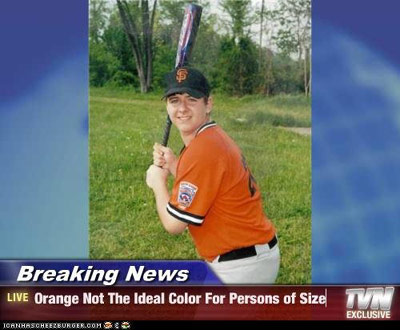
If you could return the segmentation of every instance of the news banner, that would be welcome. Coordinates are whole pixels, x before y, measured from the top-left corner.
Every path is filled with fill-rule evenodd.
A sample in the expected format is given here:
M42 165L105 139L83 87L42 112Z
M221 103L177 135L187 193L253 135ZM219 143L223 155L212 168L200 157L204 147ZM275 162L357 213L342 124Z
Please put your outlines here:
M170 320L400 320L400 311L399 286L393 285L273 285L269 286L259 285L225 286L203 261L88 261L54 260L48 261L2 260L0 264L0 318L3 328L30 328L63 328L67 325L56 321L73 321L68 328L128 328L133 321ZM28 321L52 321L52 323L29 323ZM103 322L83 323L75 323L82 320ZM21 323L10 322L25 321Z

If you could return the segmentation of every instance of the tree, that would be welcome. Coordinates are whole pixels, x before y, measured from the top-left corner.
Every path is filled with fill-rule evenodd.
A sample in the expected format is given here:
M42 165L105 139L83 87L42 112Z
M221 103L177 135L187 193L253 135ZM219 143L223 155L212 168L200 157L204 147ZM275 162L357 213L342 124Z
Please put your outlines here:
M105 26L106 26L107 20L108 9L106 4L106 0L90 0L90 12L89 29L89 33L90 41L96 43L100 42L101 35L104 30Z
M265 0L262 0L260 14L260 28L259 45L259 50L260 56L259 54L260 61L261 63L262 53L262 46L263 28L264 16Z
M260 26L259 39L259 82L258 91L264 94L269 95L272 90L272 86L274 82L273 67L273 58L275 55L271 49L273 45L273 35L276 30L276 19L273 8L269 4L262 0L261 4L261 8L257 13L256 11L258 17ZM263 43L266 39L266 43L263 47Z
M184 10L183 9L188 2L184 0L177 0L173 1L169 0L164 0L160 2L160 27L162 27L159 32L163 32L160 36L165 43L170 45L171 47L175 47L179 37L184 14Z
M90 40L89 64L90 62L89 73L90 85L98 87L103 86L109 81L116 72L118 68L118 60L110 53L106 49L103 43L95 42Z
M109 22L103 34L102 39L105 45L106 49L116 57L120 60L120 65L119 70L122 71L129 72L134 75L138 76L136 69L136 64L132 52L131 46L129 42L119 15L119 12L117 6L115 6L109 18Z
M89 37L89 59L90 61L89 76L91 86L104 86L118 70L119 62L117 58L113 54L109 52L104 41L104 34L108 27L108 22L109 10L105 0L91 0L90 3Z
M230 19L229 25L230 25L231 36L226 36L221 42L219 67L221 75L220 85L224 91L241 96L252 93L258 81L258 57L256 45L249 36L250 32L250 26L253 22L253 18L251 14L251 0L245 0L239 1L233 0L222 0L221 6L225 12L229 15Z
M253 41L248 37L240 37L237 44L233 37L225 36L221 42L221 47L218 64L217 62L219 78L218 84L224 92L240 96L253 93L258 81L257 76L258 69L257 56L257 50Z
M290 54L297 53L299 66L303 76L304 90L305 95L308 96L310 91L311 77L310 77L311 25L311 0L280 0L277 13L280 25L277 38L276 38L278 47L286 54Z
M216 87L215 81L215 77L217 74L218 68L216 68L216 62L219 55L221 41L221 37L215 30L216 23L218 19L215 15L206 16L207 10L206 8L202 10L204 12L198 32L196 43L192 55L192 60L196 67L200 69L209 79L212 87Z
M283 53L281 54L277 54L273 59L272 71L273 77L273 81L271 85L271 94L275 94L284 93L288 94L301 92L303 88L301 79L298 79L298 63L289 56Z
M135 59L137 72L138 74L142 93L146 93L150 90L152 78L153 60L153 37L154 21L157 4L157 0L154 0L151 12L149 6L149 1L145 0L137 1L116 0L121 19L126 34L131 45L132 51Z
M243 0L239 1L235 0L221 0L221 6L225 12L229 15L231 20L230 25L231 31L236 42L239 38L244 36L247 31L244 31L252 24L252 19L250 15L251 13L251 0Z

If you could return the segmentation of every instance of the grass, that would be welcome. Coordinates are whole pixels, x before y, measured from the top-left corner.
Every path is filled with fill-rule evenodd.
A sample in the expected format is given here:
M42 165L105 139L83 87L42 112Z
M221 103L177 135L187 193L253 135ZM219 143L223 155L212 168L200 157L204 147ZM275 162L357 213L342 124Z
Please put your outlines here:
M199 259L188 233L174 237L165 232L157 216L153 195L145 183L145 173L152 160L152 147L155 141L161 141L166 114L165 105L160 99L160 94L139 95L129 91L92 88L90 92L90 257L94 259ZM277 227L281 252L281 267L277 282L281 284L311 284L311 171L310 138L286 131L280 127L310 126L310 102L302 96L278 96L270 98L251 96L236 98L216 95L213 118L240 146L263 194L265 212ZM177 152L183 147L177 131L174 127L171 132L170 147Z

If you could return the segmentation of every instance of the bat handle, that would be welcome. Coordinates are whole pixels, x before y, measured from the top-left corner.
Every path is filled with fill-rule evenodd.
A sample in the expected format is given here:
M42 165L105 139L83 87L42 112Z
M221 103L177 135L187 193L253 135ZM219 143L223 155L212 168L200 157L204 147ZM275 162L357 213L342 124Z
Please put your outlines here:
M163 146L167 146L169 138L170 132L171 127L172 123L170 118L168 114L167 116L166 125L165 125L163 138L162 140L162 144Z

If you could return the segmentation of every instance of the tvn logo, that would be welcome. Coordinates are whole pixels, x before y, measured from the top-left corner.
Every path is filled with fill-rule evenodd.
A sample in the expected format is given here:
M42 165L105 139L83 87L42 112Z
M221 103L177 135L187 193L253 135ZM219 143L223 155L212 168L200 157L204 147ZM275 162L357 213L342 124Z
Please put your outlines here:
M362 288L346 289L347 299L346 307L347 307L346 317L349 319L390 319L391 317L390 313L394 292L394 287L374 287L372 288Z

